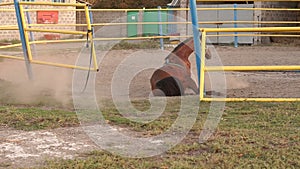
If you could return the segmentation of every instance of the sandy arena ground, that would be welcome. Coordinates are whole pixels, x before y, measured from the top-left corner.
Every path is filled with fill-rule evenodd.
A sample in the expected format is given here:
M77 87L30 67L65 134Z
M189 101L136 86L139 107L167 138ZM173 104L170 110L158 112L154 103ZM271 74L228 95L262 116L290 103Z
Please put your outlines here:
M61 68L39 65L32 65L33 69L34 78L33 82L28 81L25 64L21 61L3 59L0 63L0 87L5 86L5 82L10 82L9 89L2 89L0 96L1 100L16 102L20 104L29 104L39 102L43 103L43 98L47 97L48 100L57 101L62 104L70 104L71 97L70 96L71 91L73 70ZM284 71L280 72L226 72L226 87L227 97L300 97L300 73L295 71L289 72ZM274 45L272 46L243 46L236 48L228 46L221 46L209 47L214 51L212 56L220 58L223 65L249 65L253 66L258 65L297 65L300 60L300 46L284 46ZM96 90L100 98L107 98L111 97L111 84L113 75L116 71L116 69L123 61L134 53L140 52L137 50L114 50L108 52L102 59L100 65L100 71L96 75ZM75 63L83 44L67 45L43 45L37 49L37 59L45 61L52 61L62 63L74 64ZM150 91L150 84L149 80L154 70L155 69L147 69L137 73L130 84L130 96L133 98L148 98ZM157 59L163 66L164 56L154 58L158 50L146 50L148 54L152 54L153 59ZM195 58L191 55L190 60L192 63L192 71L195 79L196 72L195 65ZM4 52L4 54L21 55L21 52ZM207 60L207 64L212 65L211 60ZM84 86L85 81L82 81L82 89ZM209 81L207 87L209 91ZM119 79L120 83L123 80Z

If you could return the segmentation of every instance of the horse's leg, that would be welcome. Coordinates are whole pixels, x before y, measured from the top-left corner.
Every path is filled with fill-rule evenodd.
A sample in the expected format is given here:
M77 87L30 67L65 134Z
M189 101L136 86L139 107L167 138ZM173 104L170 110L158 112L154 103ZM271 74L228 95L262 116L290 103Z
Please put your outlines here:
M154 81L151 79L150 82L151 86L151 90L155 90L156 89L156 85Z
M158 89L162 91L166 96L180 96L184 94L184 89L181 81L175 77L170 76L170 77L165 78L156 83L156 89Z
M206 48L205 53L205 58L207 59L211 59L212 57L212 55L210 49Z
M199 90L196 84L192 78L190 76L187 80L187 87L191 89L196 93L194 94L199 94Z
M161 92L161 90L157 88L155 81L151 78L150 83L151 81L151 87L152 95L155 96L165 96L165 94L164 94L162 90Z
M152 95L150 96L165 96L165 94L162 90L158 89L154 89L153 91L152 89Z

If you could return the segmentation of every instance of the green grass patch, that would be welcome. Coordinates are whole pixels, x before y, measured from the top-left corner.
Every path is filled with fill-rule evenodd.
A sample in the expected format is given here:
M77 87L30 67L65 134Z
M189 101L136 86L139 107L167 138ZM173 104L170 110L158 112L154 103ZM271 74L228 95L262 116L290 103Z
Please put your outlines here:
M104 45L96 45L96 49L101 50L121 50L138 49L157 49L161 46L160 45L158 40L140 40L132 41L124 40L117 43L115 45L115 43Z
M142 134L140 135L145 135L147 136L160 134L169 129L178 117L178 113L180 110L180 99L176 98L168 98L166 102L166 106L164 111L158 118L151 122L144 124L146 123L141 123L132 121L123 116L123 114L120 114L119 110L116 109L112 103L106 103L104 107L106 108L101 109L101 113L102 111L104 117L109 124L115 126L123 127L131 130L136 132L140 132ZM140 111L147 111L151 106L149 101L147 100L135 100L131 102L134 108ZM203 106L201 110L203 114L199 115L199 119L203 120L206 115L208 111L208 104L204 105ZM126 110L122 112L130 112L130 110ZM92 118L95 119L97 118Z
M10 45L15 44L19 44L22 42L19 40L15 39L13 40L1 40L0 42L0 46ZM22 51L22 47L12 47L8 48L4 48L0 49L2 51L12 52L13 51ZM1 58L0 60L1 62Z
M5 43L16 44L21 43L21 41L17 39L10 40L4 39L5 40L1 40L0 43Z
M0 124L1 126L12 127L16 129L29 131L32 130L49 129L61 127L79 126L79 122L77 118L76 113L68 111L60 110L53 110L29 107L24 107L4 106L0 106Z
M155 40L144 40L146 41L134 42L122 41L114 46L112 49L115 50L132 49L148 49L159 48L159 42Z
M201 103L201 107L198 114L197 120L193 127L185 139L180 143L165 153L154 157L134 159L130 158L122 157L103 151L94 151L89 153L81 154L77 159L66 160L60 159L47 161L42 168L140 168L300 168L300 103L274 103L241 102L237 103L227 103L221 120L213 136L203 144L197 143L209 110L210 103ZM2 106L0 109L1 116L0 125L6 125L20 129L30 130L44 128L52 128L66 126L78 125L75 113L58 110L45 110L27 107L23 108L18 108L10 106ZM110 125L120 126L135 131L143 133L142 136L152 136L163 132L172 125L178 116L176 112L179 108L177 99L171 99L168 103L164 113L156 120L148 124L142 124L130 121L122 116L111 103L102 103L106 106L101 110ZM146 110L150 107L148 100L141 100L132 102L137 109Z
M212 137L206 142L202 144L198 144L198 138L209 110L209 103L201 103L201 107L195 125L185 139L179 144L164 154L160 156L138 159L134 159L122 157L101 151L95 151L73 160L62 160L48 161L46 168L299 168L300 166L300 103L271 103L241 102L239 103L227 103L225 111L217 129ZM166 112L152 125L141 126L123 119L114 109L108 106L104 114L110 120L113 125L118 125L125 126L138 131L146 128L150 133L155 134L163 132L167 126L173 123L177 116L172 113L171 108L167 107ZM148 104L142 102L134 103L138 108L147 108Z

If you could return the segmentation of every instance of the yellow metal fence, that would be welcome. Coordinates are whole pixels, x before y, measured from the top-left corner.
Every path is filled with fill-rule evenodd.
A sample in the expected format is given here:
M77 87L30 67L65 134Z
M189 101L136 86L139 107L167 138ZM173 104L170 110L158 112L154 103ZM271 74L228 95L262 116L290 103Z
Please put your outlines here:
M37 2L19 2L19 6L20 10L22 24L24 32L23 32L25 39L24 38L27 51L27 55L29 63L61 67L74 69L91 70L98 71L98 65L96 57L93 37L92 32L92 28L91 21L89 13L89 7L84 4L75 3L77 4L71 3L59 3ZM59 42L82 42L87 41L92 49L91 50L91 55L93 62L93 67L86 67L74 65L59 63L43 61L32 58L32 53L30 45L34 44L45 43L56 43L60 41L56 40L44 40L30 41L28 36L30 32L41 32L58 33L62 34L83 35L87 35L89 40L79 39L66 39ZM34 25L26 24L25 11L31 10L23 7L29 5L33 5L32 6L36 5L53 6L61 6L70 7L68 6L77 7L82 7L85 13L86 17L86 24L83 25L87 27L88 32L79 31L47 29L33 28ZM0 26L0 30L19 30L18 26L14 25L3 25L5 26ZM0 57L4 58L21 60L25 60L26 58L18 56L0 55ZM0 49L4 49L22 46L21 42L20 44L15 44L3 46L0 46ZM3 12L11 12L13 9L0 9L2 13ZM0 6L11 5L15 3L2 3ZM50 11L53 11L53 9L46 9ZM35 26L44 26L38 24ZM76 10L74 9L65 9L68 10ZM64 10L62 9L54 9L57 10ZM34 10L40 10L39 8ZM56 26L58 25L52 24ZM62 26L66 26L65 24ZM49 26L49 24L46 25Z
M205 66L205 55L206 43L207 33L216 32L279 32L283 33L290 32L300 32L300 27L265 27L263 28L209 28L199 29L202 33L201 54L201 59L200 82L199 87L200 93L200 101L253 101L268 102L275 101L273 102L292 101L300 101L300 98L211 98L205 97L205 90L204 86L205 72L218 71L277 71L296 70L300 70L300 65L292 65L286 66L288 65L265 66ZM240 34L227 34L227 36L237 36Z

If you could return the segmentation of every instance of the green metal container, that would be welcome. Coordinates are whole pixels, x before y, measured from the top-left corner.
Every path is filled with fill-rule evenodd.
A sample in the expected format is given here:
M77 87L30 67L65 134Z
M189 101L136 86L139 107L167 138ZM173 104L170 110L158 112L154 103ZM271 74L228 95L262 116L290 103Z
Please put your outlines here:
M140 12L136 11L131 11L127 12L127 23L133 23L138 22L138 13ZM127 36L130 37L136 37L137 35L137 28L138 30L137 24L128 24L127 27Z
M147 36L150 35L159 35L159 24L144 24L143 27L143 35ZM158 22L159 20L159 12L157 11L145 11L143 15L143 22ZM163 22L167 22L167 11L160 11L161 15L161 21ZM166 35L167 33L167 24L162 24L162 29L163 35Z

